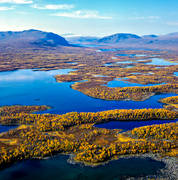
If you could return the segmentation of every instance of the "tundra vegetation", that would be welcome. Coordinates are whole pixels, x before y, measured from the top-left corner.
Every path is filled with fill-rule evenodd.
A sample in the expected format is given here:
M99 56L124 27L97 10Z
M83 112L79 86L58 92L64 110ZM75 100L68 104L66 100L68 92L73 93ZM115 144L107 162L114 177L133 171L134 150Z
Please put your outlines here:
M174 110L177 111L178 105L178 96L171 96L173 97L169 97L161 99L160 102L167 104L164 106L164 107L170 110Z
M178 115L177 112L166 109L148 109L126 110L114 110L92 113L81 113L73 112L61 115L54 114L32 114L32 112L47 109L47 106L7 106L1 107L0 116L0 120L1 124L8 125L14 124L19 125L17 128L0 134L0 167L3 168L12 163L23 159L34 158L42 158L46 156L51 156L58 153L74 154L73 158L75 161L93 165L125 155L149 153L158 153L162 156L175 156L177 151L177 122L160 125L144 126L145 127L136 128L130 131L124 132L118 129L110 130L102 128L97 128L93 125L100 123L111 121L143 121L155 119L176 119Z
M19 125L17 128L0 134L0 167L2 168L14 162L30 158L41 158L59 153L74 154L73 160L88 164L94 165L124 155L150 153L157 153L163 156L176 156L177 152L177 122L160 125L145 126L124 132L118 129L112 130L98 128L93 125L110 121L143 121L156 119L163 120L177 119L177 96L159 100L163 103L168 104L161 109L112 110L94 113L81 113L73 112L61 115L53 114L36 114L32 113L50 108L46 106L5 106L0 108L0 123L4 125ZM156 94L163 93L177 93L178 89L177 78L174 73L177 72L178 65L155 65L147 63L152 62L152 58L163 58L171 62L178 62L178 53L171 51L154 51L122 50L97 52L96 49L91 48L69 47L59 47L61 48L45 49L16 49L7 48L6 50L0 50L0 71L6 71L20 69L33 69L37 71L70 68L75 70L66 75L57 75L55 77L58 82L74 82L71 88L81 92L91 97L109 100L125 100L129 99L137 101L144 100ZM107 83L116 78L121 78L128 82L142 84L142 87L137 86L133 87L119 87L113 88L107 87ZM116 56L119 54L139 54L145 56ZM146 86L149 84L153 84L153 86Z
M58 48L42 49L38 48L34 49L10 49L0 50L1 53L0 58L0 71L23 69L46 70L70 68L75 70L66 75L57 75L55 77L58 82L74 82L74 84L70 87L92 97L109 100L120 100L129 99L137 101L144 100L155 94L162 93L171 93L169 92L177 93L177 85L178 79L174 73L177 72L178 65L157 65L147 63L152 62L152 58L162 58L171 62L178 62L178 55L176 51L171 51L131 50L123 50L107 51L109 50L97 52L95 48L67 47ZM123 88L120 87L112 88L107 87L107 83L117 78L120 78L128 82L141 84L146 86L125 87ZM119 54L126 54L126 56L119 56ZM152 83L152 87L146 85ZM109 62L110 66L106 66ZM131 55L136 54L136 57ZM142 56L137 56L138 54Z

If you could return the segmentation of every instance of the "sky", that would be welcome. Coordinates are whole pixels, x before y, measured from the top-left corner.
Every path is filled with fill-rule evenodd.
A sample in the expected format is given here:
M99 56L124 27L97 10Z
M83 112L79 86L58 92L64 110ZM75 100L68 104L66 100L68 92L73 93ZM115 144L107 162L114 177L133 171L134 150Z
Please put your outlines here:
M153 34L159 35L174 32L178 32L178 0L0 0L0 31L18 31L30 29L36 29L55 33L66 36L69 35L94 36L104 36L119 33L131 33L140 35Z

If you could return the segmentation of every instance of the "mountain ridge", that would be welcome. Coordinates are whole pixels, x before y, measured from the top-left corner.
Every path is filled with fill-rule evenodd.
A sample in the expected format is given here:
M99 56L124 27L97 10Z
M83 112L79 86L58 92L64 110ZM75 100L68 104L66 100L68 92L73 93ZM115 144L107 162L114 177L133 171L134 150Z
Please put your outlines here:
M135 34L127 33L117 33L107 36L100 38L101 37L89 36L84 36L66 37L66 39L63 37L57 34L51 32L47 32L39 30L33 29L28 29L30 30L18 31L1 31L0 34L0 47L4 47L6 48L10 47L19 48L33 48L39 47L39 48L68 46L72 46L93 45L116 46L120 48L137 48L170 49L178 49L178 32L175 32L163 35L156 35L154 34L139 36Z
M92 41L93 37L87 37L86 41L83 40L86 39L81 37L83 36L78 37L78 40L76 36L75 38L75 41L71 41L69 37L68 40L68 41L75 44L75 42L79 42L84 45L86 46L87 44L90 45L109 46L115 46L119 48L134 48L139 49L137 48L144 49L167 49L178 50L178 32L174 32L169 34L159 35L151 34L147 35L139 36L135 34L125 33L118 33L100 38L96 39L94 40L96 41ZM79 40L83 39L82 40L82 41Z
M30 30L18 31L4 31L0 32L0 43L6 45L15 45L18 47L25 46L23 47L34 46L47 46L51 47L62 46L70 46L70 45L66 39L59 35L51 32L47 32L33 29L28 29Z
M125 33L118 33L108 36L106 36L98 40L99 43L104 43L102 42L107 43L118 43L118 42L130 39L140 39L141 37L135 34Z

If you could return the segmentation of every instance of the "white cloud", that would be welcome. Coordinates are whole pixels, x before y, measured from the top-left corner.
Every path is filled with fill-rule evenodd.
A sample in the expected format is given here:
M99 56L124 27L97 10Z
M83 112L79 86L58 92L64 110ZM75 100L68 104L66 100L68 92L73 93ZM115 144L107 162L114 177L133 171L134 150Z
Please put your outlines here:
M0 3L6 3L19 4L31 4L34 2L31 0L0 0Z
M127 19L132 20L157 20L161 18L158 16L137 16L135 17L130 17Z
M172 26L178 26L178 21L174 21L176 22L168 22L165 24Z
M51 10L65 10L74 8L74 5L70 4L50 4L43 6L39 6L35 4L36 5L31 6L34 8L38 9Z
M83 11L79 10L77 11L70 12L56 13L51 15L55 16L64 17L73 18L88 19L112 19L112 17L104 16L100 16L98 12L99 11Z
M0 6L0 11L2 11L13 10L15 8L13 7L6 7Z

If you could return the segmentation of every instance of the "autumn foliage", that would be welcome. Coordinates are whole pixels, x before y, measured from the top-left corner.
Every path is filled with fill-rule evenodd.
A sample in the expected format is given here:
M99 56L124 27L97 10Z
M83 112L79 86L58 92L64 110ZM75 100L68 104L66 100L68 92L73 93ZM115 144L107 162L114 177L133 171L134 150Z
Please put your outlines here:
M1 107L1 115L0 119L1 123L8 124L14 123L22 125L17 128L4 133L0 134L0 167L4 167L9 164L23 159L34 158L32 157L40 158L58 153L71 153L75 155L74 158L77 161L92 164L97 164L111 159L123 155L146 153L150 152L165 155L175 149L177 140L176 138L177 128L177 123L172 123L160 125L155 125L138 128L136 128L131 131L121 133L121 130L111 130L94 127L94 124L114 120L120 120L124 121L133 120L141 121L155 119L173 119L177 118L177 113L175 112L164 109L151 109L129 110L115 110L93 113L81 113L73 112L62 115L42 114L31 114L31 112L46 109L46 106L13 106L7 107Z

